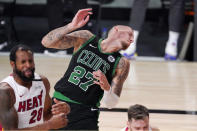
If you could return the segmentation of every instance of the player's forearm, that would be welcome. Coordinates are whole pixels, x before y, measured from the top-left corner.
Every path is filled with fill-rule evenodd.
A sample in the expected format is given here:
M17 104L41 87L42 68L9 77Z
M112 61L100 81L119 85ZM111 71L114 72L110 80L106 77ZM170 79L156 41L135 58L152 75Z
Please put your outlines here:
M2 124L4 129L7 130L16 130L20 129L21 130L47 130L51 129L50 124L48 121L45 121L44 123L37 125L33 127L23 128L17 128L16 126L12 126L10 123L6 124Z
M13 100L13 96L11 88L10 89L6 83L1 83L0 86L0 123L4 129L10 129L8 130L15 129L16 129L18 125L18 120L17 113L15 109L13 103L14 105L15 100Z
M7 120L2 122L0 122L5 130L18 130L17 126L18 126L16 122L16 120L10 119ZM42 129L47 130L51 129L50 124L50 122L49 121L45 121L44 123L37 125L33 127L24 128L20 128L20 130L41 130Z
M118 96L119 97L120 97L122 90L123 84L120 82L117 83L116 81L112 81L111 88L112 86L112 92Z
M113 92L112 86L111 88L110 86L110 90L107 91L106 89L104 92L103 101L106 106L106 107L110 109L115 107L117 104L119 100L119 96Z
M16 117L13 117L13 113L12 112L8 112L3 115L0 115L0 123L5 130L15 130L16 129L18 125L18 121Z
M63 49L70 48L70 46L68 42L66 42L70 39L68 38L66 38L68 33L69 33L75 30L74 26L72 26L72 23L70 23L62 27L55 29L51 31L45 36L43 37L42 41L42 45L48 48L52 48ZM66 45L67 44L69 45Z
M48 121L44 121L44 122L33 127L24 128L23 130L43 130L56 129L64 127L67 125L68 121L67 117L65 113L59 113L61 114L53 115Z
M21 128L20 130L47 130L52 129L50 125L51 125L50 121L45 121L44 123L36 125L37 126L25 128Z

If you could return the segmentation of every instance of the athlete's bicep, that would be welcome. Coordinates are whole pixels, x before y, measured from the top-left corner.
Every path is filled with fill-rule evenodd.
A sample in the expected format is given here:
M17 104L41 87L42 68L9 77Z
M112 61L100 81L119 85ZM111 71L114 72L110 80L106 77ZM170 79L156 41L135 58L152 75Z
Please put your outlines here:
M76 50L84 43L94 35L89 31L87 30L78 30L80 31L75 31L68 34L62 35L57 35L58 39L58 40L51 45L51 48L63 49L67 49L73 47L74 47L74 50Z
M122 90L123 84L128 76L130 65L130 63L126 58L122 57L119 62L116 69L115 76L113 78L111 85L113 91L116 95L120 96Z
M16 111L14 107L15 99L14 91L9 86L7 83L1 83L0 86L0 122L4 129L17 129L18 125L18 116Z
M81 31L76 31L69 34L66 36L72 36L72 40L70 40L71 42L74 47L74 52L76 52L80 47L80 46L90 39L93 35L90 31L86 30L79 30Z

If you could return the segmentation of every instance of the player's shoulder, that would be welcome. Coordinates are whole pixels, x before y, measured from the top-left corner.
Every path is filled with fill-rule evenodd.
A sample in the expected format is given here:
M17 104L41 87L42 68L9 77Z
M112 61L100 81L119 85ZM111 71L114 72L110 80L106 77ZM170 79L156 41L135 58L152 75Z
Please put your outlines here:
M49 82L48 78L45 76L41 74L37 74L41 80L42 80L44 84Z
M0 91L10 91L8 90L12 89L10 85L6 82L1 82L0 85Z
M118 68L129 68L130 64L130 62L127 58L123 57L121 57L119 61L117 69Z
M93 34L91 31L87 30L81 30L82 32L90 36L90 38Z
M75 31L69 34L70 35L72 35L79 38L83 39L88 40L93 36L94 36L94 34L88 30L77 30L79 31Z
M8 98L8 99L12 100L12 103L15 103L15 94L13 89L9 84L5 82L1 82L0 85L0 100L4 101L4 100Z
M122 56L121 59L122 60L127 63L129 64L130 62L128 59Z
M51 90L50 89L50 84L48 78L46 76L39 74L40 77L43 82L44 85L47 91Z
M47 80L47 77L41 74L37 74L40 78L42 80Z
M93 38L94 38L95 35L91 32L88 30L77 30L79 31L75 31L69 34L69 35L74 36L72 37L76 39L76 40L74 44L74 52L77 52L80 48L80 47L89 41Z

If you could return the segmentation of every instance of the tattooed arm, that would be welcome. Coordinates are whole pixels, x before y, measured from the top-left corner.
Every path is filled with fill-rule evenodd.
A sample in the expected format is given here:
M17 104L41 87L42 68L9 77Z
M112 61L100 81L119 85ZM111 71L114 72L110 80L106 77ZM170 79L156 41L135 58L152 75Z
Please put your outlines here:
M124 57L123 56L120 60L118 65L117 66L114 78L113 79L111 85L112 90L116 95L120 97L123 85L125 81L128 76L129 71L130 67L130 63L129 60L128 60Z
M15 97L13 89L6 83L1 83L0 86L0 122L4 129L17 129L18 123L18 118L17 113L14 107L15 99Z
M94 81L94 83L100 85L101 89L105 90L104 91L103 101L105 104L107 108L111 108L115 107L118 102L120 95L122 90L123 84L127 77L129 72L130 64L128 60L126 58L122 57L120 60L115 72L115 76L113 77L111 85L109 83L106 77L100 70L93 72L93 77L99 81Z
M100 70L96 71L93 72L93 77L98 80L96 81L94 81L94 83L100 85L101 88L105 91L109 91L111 86L111 90L116 94L116 95L120 97L121 92L122 90L123 84L126 79L128 75L130 66L130 62L124 57L122 57L119 62L115 71L115 74L112 80L112 81L111 85L109 84L107 79L106 77Z
M89 31L85 30L75 31L75 30L84 26L89 20L89 15L93 14L91 13L92 9L88 8L89 9L85 9L79 10L73 19L72 22L62 27L55 29L50 32L42 39L42 43L45 47L50 48L62 49L66 49L74 46L74 50L77 50L81 45L82 44L93 36L93 34ZM74 31L76 32L73 32ZM71 33L72 32L74 33Z

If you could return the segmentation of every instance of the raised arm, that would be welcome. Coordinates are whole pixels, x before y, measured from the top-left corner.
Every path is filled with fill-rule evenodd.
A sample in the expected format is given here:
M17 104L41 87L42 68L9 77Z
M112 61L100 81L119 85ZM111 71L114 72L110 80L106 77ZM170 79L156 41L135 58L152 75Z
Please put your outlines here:
M43 37L42 42L43 46L47 47L48 48L65 49L72 47L76 48L78 47L86 41L91 37L94 35L89 31L85 30L76 31L75 30L76 30L84 26L89 20L89 18L92 13L92 9L90 8L86 8L88 9L83 9L79 10L73 19L72 22L62 27L55 29L50 32L45 36Z
M15 97L13 89L6 83L0 83L0 122L4 129L8 129L9 130L13 129L17 129L18 123L18 118L17 113L14 107L15 99Z

